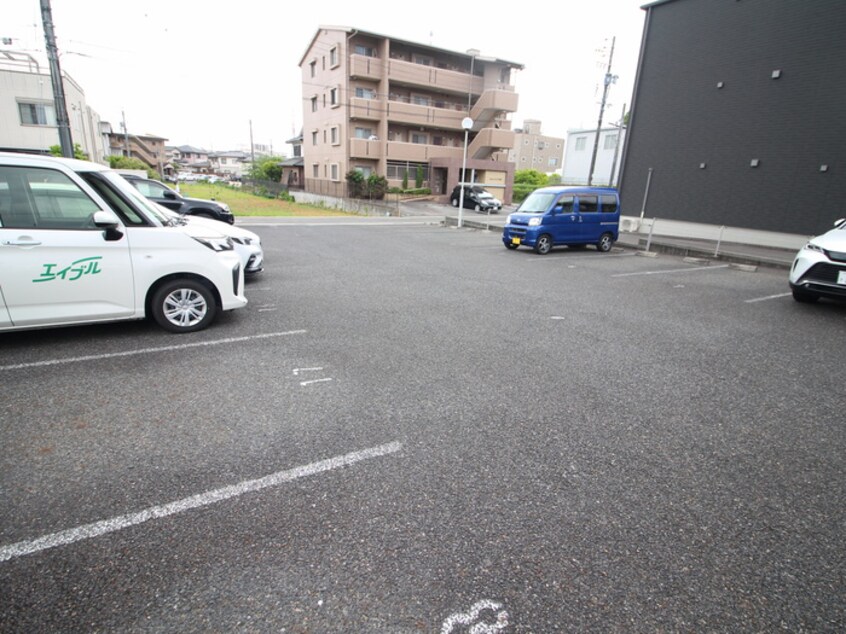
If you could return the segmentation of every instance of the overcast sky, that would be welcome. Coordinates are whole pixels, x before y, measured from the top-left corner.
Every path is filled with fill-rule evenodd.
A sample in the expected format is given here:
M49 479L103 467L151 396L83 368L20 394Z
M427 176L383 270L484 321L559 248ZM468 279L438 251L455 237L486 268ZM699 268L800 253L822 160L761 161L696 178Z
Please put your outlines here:
M202 0L143 0L137 3L112 0L50 0L62 69L83 87L88 105L117 130L124 112L129 132L166 137L169 145L192 145L216 151L249 148L251 121L254 143L271 144L275 154L291 155L286 141L301 131L303 103L299 63L318 27L328 25L351 27L460 52L478 48L481 55L523 64L515 79L520 109L511 116L514 128L527 119L540 119L544 134L564 137L568 129L596 127L611 38L616 38L611 72L619 78L610 89L604 122L616 121L631 99L645 12L640 8L647 0L561 0L497 5L507 10L465 2L356 2L327 0L318 3L262 0L242 0L225 4ZM12 45L0 45L0 50L26 51L47 64L39 0L4 0L0 37L13 39Z

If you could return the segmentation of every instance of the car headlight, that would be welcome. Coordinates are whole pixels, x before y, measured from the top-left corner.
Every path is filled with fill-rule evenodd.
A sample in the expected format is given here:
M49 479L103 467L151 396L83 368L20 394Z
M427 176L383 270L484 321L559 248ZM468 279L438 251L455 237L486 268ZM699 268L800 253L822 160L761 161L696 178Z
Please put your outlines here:
M230 208L227 204L223 203L219 203L220 207L222 208L224 212L229 213L230 213Z
M197 241L207 247L217 252L230 251L234 249L232 241L229 237L211 238L204 238L193 236L192 237Z
M543 220L539 217L534 217L529 220L528 225L532 227L539 226L541 225L541 220Z
M810 242L804 247L808 250L813 251L820 253L825 254L825 250L821 247L817 245L812 242Z
M511 224L512 222L512 216L513 215L509 214L506 219L506 224Z

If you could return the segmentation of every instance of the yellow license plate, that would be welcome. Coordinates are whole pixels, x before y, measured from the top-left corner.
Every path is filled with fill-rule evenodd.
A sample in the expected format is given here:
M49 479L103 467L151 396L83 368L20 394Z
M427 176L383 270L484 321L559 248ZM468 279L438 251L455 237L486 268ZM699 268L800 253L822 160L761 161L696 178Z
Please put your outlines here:
M512 244L516 245L520 245L521 243L521 238L517 237L512 237L511 242Z

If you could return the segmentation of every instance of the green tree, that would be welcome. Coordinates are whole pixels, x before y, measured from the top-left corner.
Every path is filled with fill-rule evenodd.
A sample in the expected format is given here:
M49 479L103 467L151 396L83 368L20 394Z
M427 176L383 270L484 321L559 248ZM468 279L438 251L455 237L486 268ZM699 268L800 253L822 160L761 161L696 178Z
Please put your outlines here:
M403 191L408 189L408 171L407 169L403 171L402 186Z
M264 156L257 159L251 166L249 172L250 178L257 180L267 180L277 182L281 182L283 172L281 162L284 161L284 157L272 156Z
M353 169L346 174L346 178L348 185L348 195L353 198L360 197L364 190L364 176L361 170Z
M83 151L81 147L78 143L74 143L73 150L74 158L82 160L89 160L89 156ZM54 145L49 148L50 155L61 157L63 156L61 146L59 145Z
M366 184L366 197L373 199L383 199L388 187L388 182L386 178L372 173L368 178Z
M145 163L139 159L134 157L128 157L116 155L108 156L109 165L112 169L141 170L145 171L149 178L157 179L160 178L159 174Z
M415 181L415 186L417 190L422 188L424 173L423 166L418 165L416 170Z
M526 170L519 170L515 171L514 180L515 184L531 185L535 187L541 187L547 185L548 181L548 177L543 173L533 169L528 169Z

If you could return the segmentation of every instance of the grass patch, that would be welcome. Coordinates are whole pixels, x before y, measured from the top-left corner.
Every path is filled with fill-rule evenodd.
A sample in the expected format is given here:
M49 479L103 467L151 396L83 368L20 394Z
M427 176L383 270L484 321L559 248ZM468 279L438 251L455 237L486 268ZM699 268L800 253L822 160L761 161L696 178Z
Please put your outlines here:
M205 199L213 199L227 204L235 216L271 216L294 217L336 216L347 216L351 214L340 211L317 206L260 197L234 188L219 184L201 183L180 183L179 188L183 196Z

